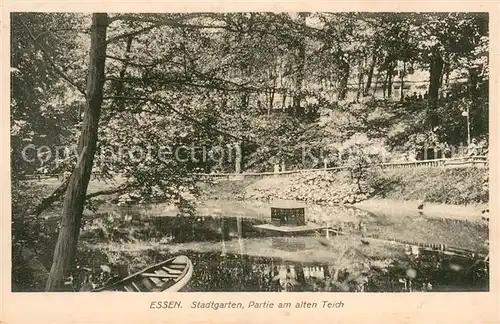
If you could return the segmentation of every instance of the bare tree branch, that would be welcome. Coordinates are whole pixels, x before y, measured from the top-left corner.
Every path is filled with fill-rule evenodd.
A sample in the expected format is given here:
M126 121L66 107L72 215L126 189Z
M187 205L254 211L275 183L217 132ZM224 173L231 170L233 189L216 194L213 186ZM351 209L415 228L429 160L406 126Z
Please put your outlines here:
M136 36L149 31L153 29L161 26L165 24L161 23L158 23L158 24L151 25L147 27L141 29L126 33L118 35L107 40L106 43L109 44L118 41L122 39L127 39L127 38Z
M116 188L111 189L107 189L94 192L87 194L86 197L87 200L99 196L106 195L110 195L123 192L126 190L131 186L128 185L123 185Z
M63 183L48 196L41 201L37 206L28 211L27 215L30 217L36 218L46 210L54 203L60 199L66 191L69 181L69 176ZM127 184L111 189L107 189L94 192L90 193L86 195L86 200L100 196L105 195L110 195L123 192L131 187Z
M42 36L51 33L55 33L61 31L74 31L82 33L86 33L86 34L90 32L90 29L86 28L61 28L59 29L50 29L46 31L39 33L41 34L36 35L35 39L37 40Z
M28 211L27 215L31 217L37 217L44 211L50 207L55 201L59 200L61 196L65 193L68 186L69 180L69 176L64 182L47 197L43 199L40 203L30 210Z
M107 58L118 61L126 63L131 66L137 67L150 68L155 66L161 63L161 61L156 62L148 64L144 64L132 62L131 60L126 58L122 58L110 55L106 55Z

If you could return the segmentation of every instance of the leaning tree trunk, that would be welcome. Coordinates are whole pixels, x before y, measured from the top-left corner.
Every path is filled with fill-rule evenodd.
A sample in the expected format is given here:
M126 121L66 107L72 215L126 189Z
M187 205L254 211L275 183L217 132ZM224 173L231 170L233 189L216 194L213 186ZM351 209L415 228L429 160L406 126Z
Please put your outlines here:
M92 17L92 23L89 68L87 84L87 98L81 136L79 140L78 149L83 155L80 164L76 166L70 178L63 205L60 230L54 253L53 261L45 291L54 291L62 289L65 277L70 273L75 257L86 193L92 169L98 134L98 126L103 98L103 89L105 77L106 36L108 21L108 16L104 13L95 13Z
M430 64L430 75L428 92L429 98L428 106L429 120L430 125L434 128L439 125L437 110L439 95L439 91L441 83L441 78L443 70L444 65L444 61L440 53L435 49L432 55L432 60Z

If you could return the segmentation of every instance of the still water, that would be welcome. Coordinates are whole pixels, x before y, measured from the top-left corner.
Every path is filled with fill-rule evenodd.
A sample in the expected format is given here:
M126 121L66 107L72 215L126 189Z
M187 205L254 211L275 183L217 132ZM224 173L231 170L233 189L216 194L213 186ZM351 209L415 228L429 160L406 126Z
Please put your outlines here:
M190 291L387 291L477 291L488 290L488 266L479 258L465 258L417 249L409 251L408 246L380 241L366 242L359 231L359 223L363 223L370 235L384 239L410 239L414 241L429 241L450 246L465 245L469 248L480 246L480 235L485 235L486 229L479 225L451 222L440 219L424 218L417 220L413 217L394 218L389 215L376 215L352 208L306 206L306 217L308 222L332 228L341 228L346 235L336 235L332 231L320 230L293 236L286 236L254 227L269 222L269 205L257 203L239 208L228 202L208 203L200 214L213 214L209 216L197 216L181 217L171 215L157 206L120 208L107 213L88 218L82 232L82 239L101 254L101 258L88 255L89 266L99 267L98 263L108 263L114 268L126 264L129 272L134 272L174 255L185 254L192 260L195 274L185 290Z

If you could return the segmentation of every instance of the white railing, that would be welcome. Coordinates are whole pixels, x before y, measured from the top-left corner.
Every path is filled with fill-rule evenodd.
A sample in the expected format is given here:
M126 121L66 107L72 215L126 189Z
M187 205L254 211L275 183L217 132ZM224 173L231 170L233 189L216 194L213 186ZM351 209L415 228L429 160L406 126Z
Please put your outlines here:
M487 156L471 156L469 157L450 158L427 160L409 161L401 162L397 162L383 163L379 165L383 168L404 168L427 167L456 167L461 166L465 167L476 166L485 166L488 164L488 160Z
M465 157L425 160L398 162L392 162L375 164L370 167L379 167L383 169L419 168L432 167L484 167L488 166L488 156L471 156L469 157ZM191 175L202 177L238 179L248 177L284 176L294 174L330 171L334 171L345 170L349 168L348 166L339 166L335 167L310 169L292 170L276 172L265 172L255 173L251 172L247 173L196 173ZM64 177L60 174L43 174L39 175L34 175L26 176L26 180L38 180L50 178L57 178L63 181ZM90 179L97 179L100 175L97 173L93 173Z
M448 158L443 159L425 160L398 162L391 162L375 164L369 167L379 167L383 169L419 168L434 167L484 167L488 166L488 156L472 156L470 157ZM338 166L338 167L307 169L283 171L278 172L244 173L198 173L194 175L205 177L239 179L247 177L283 176L294 174L318 172L346 170L350 167L347 166Z

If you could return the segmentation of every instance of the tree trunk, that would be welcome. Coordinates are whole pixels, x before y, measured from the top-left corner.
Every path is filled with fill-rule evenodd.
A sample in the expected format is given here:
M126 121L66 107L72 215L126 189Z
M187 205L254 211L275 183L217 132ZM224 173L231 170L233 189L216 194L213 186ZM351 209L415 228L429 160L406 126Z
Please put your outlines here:
M393 79L393 75L394 67L392 67L388 70L387 74L388 73L387 91L387 97L390 98L392 97Z
M303 37L299 42L298 50L297 63L297 72L295 82L295 92L293 98L293 106L297 112L300 108L302 97L302 86L304 78L305 61L306 49L305 40ZM305 25L306 21L306 13L299 13L299 17L301 25Z
M477 68L468 68L468 95L471 101L471 105L468 110L469 114L468 118L470 123L470 136L473 137L477 135L476 131L481 131L482 128L487 134L487 129L482 125L488 125L488 119L485 115L481 116L480 109L481 105L478 101L480 100L481 96L478 90L479 76L479 72Z
M340 67L341 77L338 89L338 100L341 101L345 99L347 92L348 81L349 77L349 71L350 69L348 61L342 60Z
M108 21L107 13L94 13L92 17L92 23L89 68L87 83L87 100L81 135L78 144L78 150L83 153L80 164L76 166L70 178L63 205L60 230L54 253L53 262L45 289L47 291L56 291L61 289L65 278L71 270L75 257L86 193L91 174L98 135L98 126L103 98L103 89L105 77L106 36Z
M236 151L235 162L235 172L236 174L240 174L242 169L241 167L242 163L242 143L236 143L235 147Z
M269 111L273 111L274 109L274 103L276 90L277 78L278 77L274 77L272 86L270 90L266 92L266 97L267 95L269 100L268 103Z
M375 79L374 87L372 93L372 97L375 97L376 95L377 90L379 86L380 72L378 72Z
M241 108L242 106L243 110L247 110L248 108L248 102L249 96L247 92L245 91L241 93L240 98ZM261 112L259 111L258 113L260 114Z
M385 75L382 87L383 87L383 98L385 99L387 95L388 84L389 78L389 71L387 71Z
M400 93L400 101L403 102L404 100L404 79L406 71L406 62L403 61L403 70L399 73L401 73L400 78L401 78Z
M374 71L376 63L376 58L375 53L372 58L372 59L368 72L366 84L363 95L364 96L368 95L369 92L371 87L373 76Z
M269 99L269 109L272 111L274 108L275 89L274 87L270 90Z
M479 74L477 68L470 68L468 72L468 87L469 95L473 101L474 100L477 99L477 86L479 78Z
M439 124L437 112L437 108L439 96L440 83L444 65L443 59L440 53L436 50L434 50L432 60L430 66L430 76L428 92L429 98L428 108L429 118L429 122L432 128L436 127Z
M358 76L358 87L356 97L356 102L359 102L359 99L363 91L363 86L364 72L363 74L364 67L362 62L361 64Z
M267 92L269 95L269 106L270 110L273 110L274 108L274 102L277 84L278 78L278 74L277 67L275 66L273 71L270 72L270 79L272 80L272 84L271 89Z
M450 71L451 67L450 69L450 63L447 63L446 72L445 81L445 85L448 86L449 84L449 80L451 69Z

